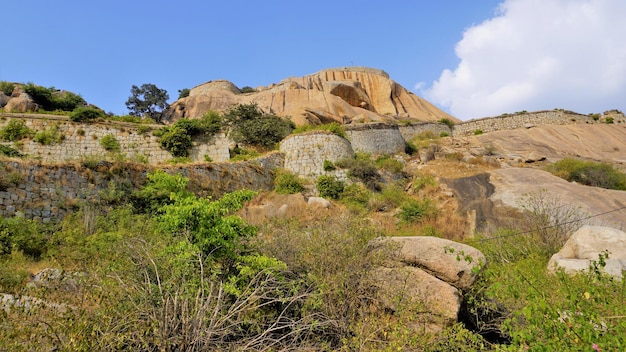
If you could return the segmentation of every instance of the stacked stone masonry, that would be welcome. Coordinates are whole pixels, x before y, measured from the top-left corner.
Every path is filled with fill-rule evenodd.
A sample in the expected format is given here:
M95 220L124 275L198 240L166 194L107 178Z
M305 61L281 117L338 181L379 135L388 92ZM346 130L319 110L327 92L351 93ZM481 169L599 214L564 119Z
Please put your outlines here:
M404 152L406 143L397 125L378 123L370 123L372 124L346 125L346 135L351 144L354 151L375 154L395 154Z
M20 214L28 218L35 219L45 222L60 218L89 204L106 204L113 197L119 197L123 199L125 195L142 186L146 179L147 173L155 169L153 166L139 164L101 161L97 162L75 162L59 164L51 164L39 161L0 161L0 172L5 180L0 190L0 217L10 217ZM217 196L239 189L268 190L273 188L274 170L284 164L284 156L279 153L273 153L264 157L249 161L234 163L200 163L175 166L169 165L158 168L170 173L177 173L189 178L191 190L202 196ZM11 178L14 182L5 182Z
M282 141L280 145L280 152L285 155L285 161L284 168L300 176L315 178L323 174L328 174L324 170L324 160L334 163L345 158L354 158L354 152L349 141L343 138L328 132L322 131L311 132L289 136Z
M160 147L159 139L151 133L162 126L158 125L140 125L128 123L113 122L88 124L74 123L65 118L53 116L22 115L10 114L11 116L0 116L0 128L4 127L14 118L24 121L25 125L36 133L56 126L63 139L60 143L53 143L47 146L37 142L32 138L25 138L19 142L19 152L43 161L56 162L74 160L95 157L100 158L108 153L100 143L101 139L107 135L113 135L120 145L120 154L129 160L139 161L154 164L164 163L173 158L171 154ZM190 154L191 161L203 161L209 158L213 161L224 161L229 160L229 147L232 142L221 132L212 138L203 137L195 139Z

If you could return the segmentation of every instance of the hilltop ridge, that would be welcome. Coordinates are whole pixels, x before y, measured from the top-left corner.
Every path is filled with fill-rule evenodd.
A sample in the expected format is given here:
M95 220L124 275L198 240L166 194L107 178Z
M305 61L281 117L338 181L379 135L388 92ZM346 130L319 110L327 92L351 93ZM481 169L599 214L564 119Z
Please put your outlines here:
M385 71L366 67L344 67L327 69L301 77L290 77L272 85L241 91L230 81L218 80L206 82L191 89L189 95L174 102L166 112L165 121L173 122L181 118L196 118L211 110L222 111L234 104L257 103L262 110L281 116L288 117L297 125L316 124L334 122L344 123L381 121L394 122L405 120L424 121L437 121L445 118L457 122L458 120L422 98L415 95L391 79Z

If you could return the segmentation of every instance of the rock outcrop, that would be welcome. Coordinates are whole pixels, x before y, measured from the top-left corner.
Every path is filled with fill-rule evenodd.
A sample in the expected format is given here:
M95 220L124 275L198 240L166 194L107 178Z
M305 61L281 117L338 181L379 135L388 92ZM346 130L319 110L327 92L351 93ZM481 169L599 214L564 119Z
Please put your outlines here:
M165 114L165 121L173 122L181 118L198 118L209 110L224 111L234 104L256 103L263 111L281 116L290 117L296 125L326 123L335 121L341 123L381 121L396 121L400 119L413 119L419 121L437 121L443 118L458 121L425 100L415 95L389 78L388 74L381 70L359 67L340 68L323 70L317 73L297 78L289 78L267 87L258 87L255 92L244 94L230 82L222 80L211 81L193 88L188 96L173 103Z
M405 309L418 309L420 313L415 315L415 320L409 323L416 332L434 332L457 322L462 300L462 292L469 289L474 284L481 264L485 262L485 257L480 251L472 247L446 239L424 236L413 237L391 237L374 240L370 244L371 250L380 252L385 258L384 265L373 270L371 274L372 283L376 290L378 299L383 308L390 311Z
M599 256L604 253L608 253L608 259L604 259L606 264L602 270L611 275L618 278L622 277L622 273L626 268L626 233L613 228L601 226L591 226L587 225L582 227L571 235L560 251L552 256L548 264L548 269L551 273L562 268L567 274L574 274L580 272L589 270L592 261L599 262Z
M10 98L3 107L5 111L10 112L17 112L22 113L31 111L35 111L38 109L38 105L34 101L28 93L24 92L23 87L19 86L16 86L12 93Z

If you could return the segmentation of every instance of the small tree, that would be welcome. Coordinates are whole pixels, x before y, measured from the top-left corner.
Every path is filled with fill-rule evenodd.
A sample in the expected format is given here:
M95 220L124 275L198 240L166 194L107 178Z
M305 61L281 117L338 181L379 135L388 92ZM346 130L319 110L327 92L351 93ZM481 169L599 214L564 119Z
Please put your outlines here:
M155 84L144 84L140 87L133 85L131 89L131 95L125 103L127 107L130 111L130 115L137 116L148 117L153 119L156 121L160 121L162 111L168 106L167 102L169 96L166 90L160 89Z

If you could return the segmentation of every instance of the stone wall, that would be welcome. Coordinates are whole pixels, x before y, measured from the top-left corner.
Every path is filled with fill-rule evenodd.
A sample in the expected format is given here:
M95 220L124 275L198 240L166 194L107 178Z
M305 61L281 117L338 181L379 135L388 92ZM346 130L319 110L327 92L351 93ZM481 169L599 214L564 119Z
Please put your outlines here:
M284 168L300 176L315 178L323 174L328 174L323 170L324 159L334 163L341 159L354 157L354 152L350 143L348 140L326 131L313 131L306 133L298 134L289 136L282 141L280 145L280 152L285 155L285 159ZM340 178L345 178L345 175L336 174Z
M368 153L376 155L387 154L395 154L404 152L406 143L397 125L385 123L366 123L368 124L348 125L345 126L346 134L347 138L350 142L354 151Z
M440 136L444 132L451 136L453 133L449 126L441 123L420 123L416 124L404 125L399 126L400 133L401 133L403 138L407 141L409 141L422 132L429 131L433 132L436 136Z
M467 121L463 123L458 124L453 127L453 135L457 136L472 135L480 131L485 133L500 130L510 130L520 128L544 125L590 124L599 123L599 121L595 121L591 116L574 113L561 110L552 110L548 111L541 111L529 113L520 113Z
M97 162L74 162L58 164L52 164L39 161L0 161L0 217L11 217L19 213L26 217L46 222L60 218L89 204L107 204L107 202L128 202L127 195L145 183L147 173L156 168L147 165L131 163L101 161ZM159 168L171 173L178 173L190 179L190 189L200 196L219 196L225 193L244 188L256 190L269 190L273 188L274 170L284 164L284 156L279 153L273 153L264 157L249 161L234 163L206 163L170 165Z
M46 145L36 142L31 138L21 140L19 150L22 153L43 161L58 162L93 157L101 158L108 153L100 144L101 138L111 133L120 144L120 153L129 160L145 162L151 164L159 164L172 159L172 155L167 151L160 148L159 139L151 133L162 125L142 125L119 122L75 123L66 118L47 115L7 114L0 114L0 129L8 124L11 119L19 119L24 121L25 125L36 132L43 131L54 127L58 127L58 133L65 139L60 143ZM214 161L224 161L229 160L229 146L232 142L222 133L211 138L203 137L195 139L190 154L191 161L205 161L205 156ZM8 146L12 143L2 142Z

